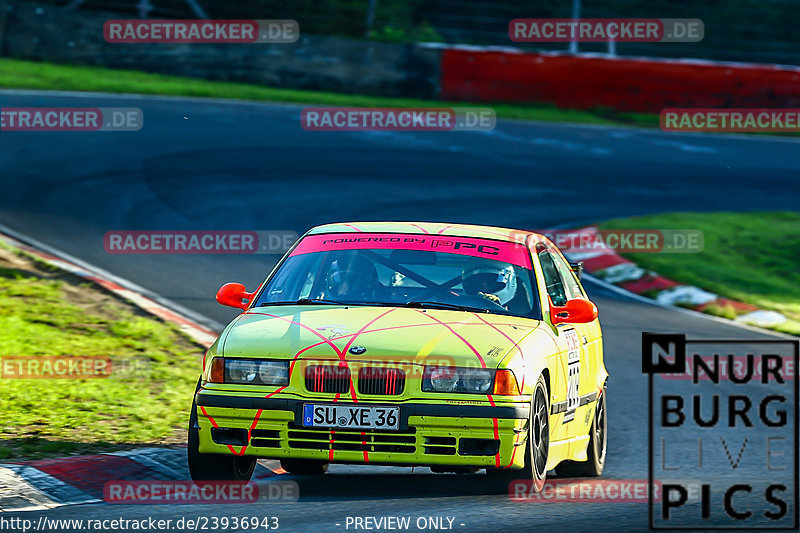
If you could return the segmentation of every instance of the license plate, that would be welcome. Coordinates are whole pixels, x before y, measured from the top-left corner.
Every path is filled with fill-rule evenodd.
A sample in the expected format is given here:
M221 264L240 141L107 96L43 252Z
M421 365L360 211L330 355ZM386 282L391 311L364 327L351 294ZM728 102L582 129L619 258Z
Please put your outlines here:
M399 407L354 406L350 405L312 404L304 404L303 417L303 426L310 427L326 427L346 429L378 429L397 430L399 426Z

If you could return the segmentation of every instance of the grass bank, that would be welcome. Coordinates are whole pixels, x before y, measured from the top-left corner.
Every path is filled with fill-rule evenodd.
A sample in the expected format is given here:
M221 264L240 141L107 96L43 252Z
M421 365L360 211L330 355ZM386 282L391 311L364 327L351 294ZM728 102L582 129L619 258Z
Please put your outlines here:
M91 284L3 246L0 250L0 364L4 365L0 386L0 460L13 460L113 450L144 444L166 445L184 443L191 399L201 365L202 348L183 335L175 326L162 322ZM19 379L17 363L9 362L9 356L108 356L112 360L109 377L90 379Z
M700 229L704 236L704 250L699 253L654 253L622 254L639 265L676 281L701 288L727 298L755 305L763 309L777 311L787 316L787 321L773 329L800 336L800 232L800 212L715 212L711 213L672 213L611 220L599 226L610 229ZM713 309L713 313L732 318L736 315L731 309Z

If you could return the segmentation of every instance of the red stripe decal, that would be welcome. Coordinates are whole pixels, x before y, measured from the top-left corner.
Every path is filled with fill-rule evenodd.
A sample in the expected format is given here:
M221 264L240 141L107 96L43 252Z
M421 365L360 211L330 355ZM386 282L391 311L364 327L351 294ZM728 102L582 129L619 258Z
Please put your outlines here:
M430 234L430 232L426 229L416 224L412 223L410 225L415 227L419 229L424 233L426 234Z
M414 310L439 324L444 326L467 346L476 356L481 364L482 369L487 367L484 360L478 351L469 342L446 323L430 315L419 309ZM460 322L457 324L461 324L465 325L469 323Z
M219 427L215 420L209 415L208 414L205 409L204 406L199 406L200 409L202 413L211 423L214 428L218 428ZM227 445L227 446L231 453L235 455L240 455L235 450L232 445Z

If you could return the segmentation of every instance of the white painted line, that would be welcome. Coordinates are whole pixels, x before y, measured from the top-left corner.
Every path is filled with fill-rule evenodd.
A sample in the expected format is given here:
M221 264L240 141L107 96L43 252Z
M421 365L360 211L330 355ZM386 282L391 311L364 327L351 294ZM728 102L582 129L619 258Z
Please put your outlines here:
M673 305L686 304L697 307L711 302L718 299L718 295L698 288L693 286L682 285L673 288L662 290L657 294L655 299L662 303Z
M758 310L736 317L736 321L759 326L766 327L779 325L786 322L787 318L782 314L776 311L766 310Z
M626 262L610 266L597 272L598 276L610 283L619 283L629 281L633 281L641 279L647 272L646 270L631 262Z
M58 505L90 503L95 503L100 501L87 493L52 476L33 467L25 465L14 465L6 464L0 466L11 471L41 492L47 495L47 497Z
M41 491L29 483L12 469L4 467L0 467L0 512L42 510L57 507L61 504L54 501ZM20 500L27 502L23 504Z
M166 479L177 480L183 480L187 479L187 473L178 471L166 464L163 460L165 454L170 451L162 448L145 448L106 453L105 455L110 455L124 457L133 460L140 464L167 476Z
M714 154L718 153L718 149L714 147L704 146L700 146L679 141L661 140L655 140L652 144L662 147L672 147L682 151L693 153L701 153Z

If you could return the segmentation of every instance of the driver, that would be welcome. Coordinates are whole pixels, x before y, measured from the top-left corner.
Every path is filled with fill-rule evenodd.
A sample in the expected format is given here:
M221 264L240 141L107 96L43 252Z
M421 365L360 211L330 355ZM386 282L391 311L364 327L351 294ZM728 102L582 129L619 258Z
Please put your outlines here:
M337 258L331 264L326 278L328 298L336 300L341 299L360 302L374 302L377 298L378 277L374 265L367 259L359 255L350 255Z
M516 274L512 265L498 261L476 258L471 258L465 265L462 275L462 285L466 295L479 296L491 301L507 309L507 305L515 296L517 289L517 281Z

